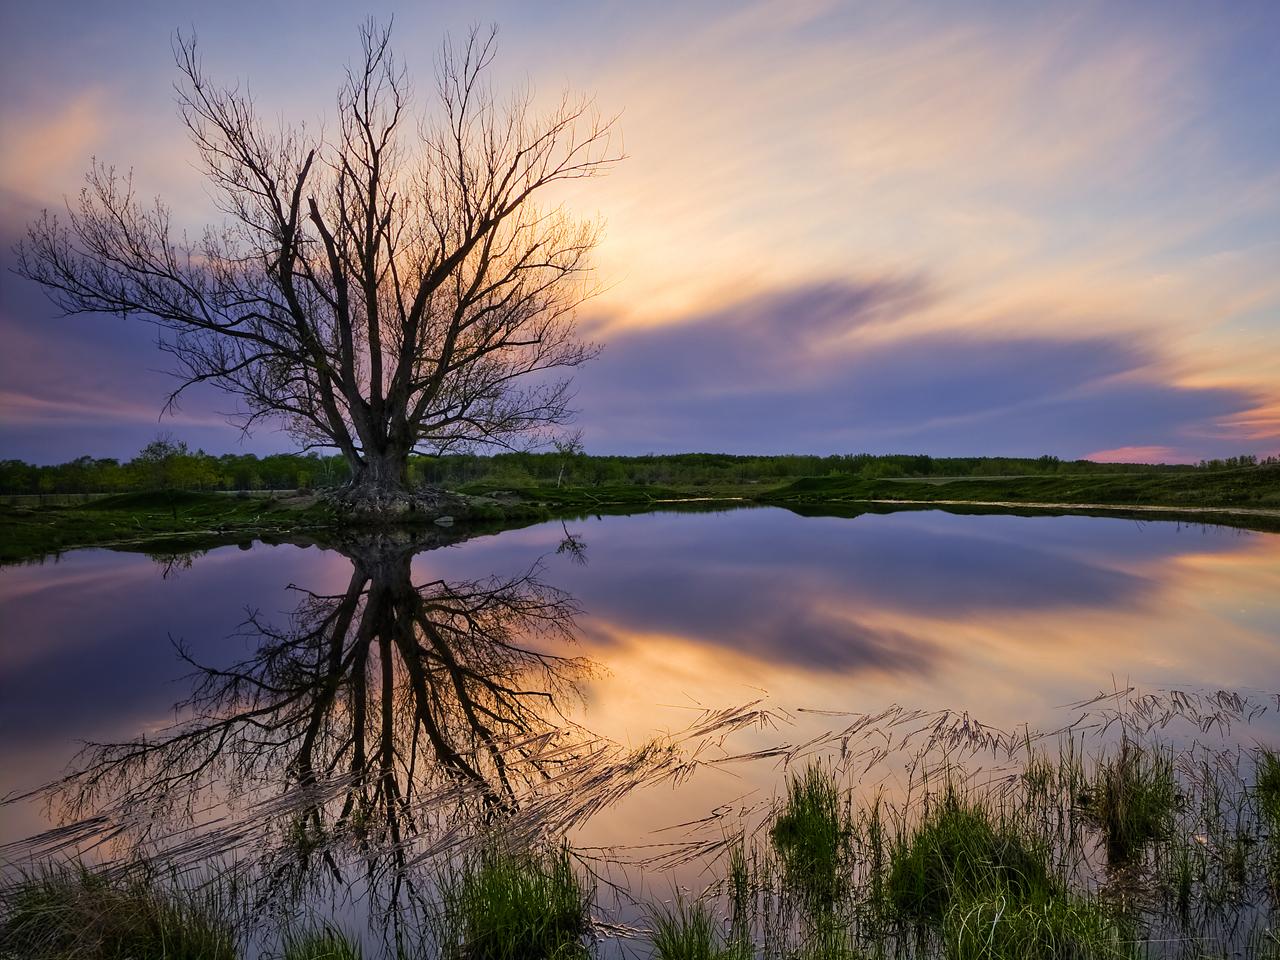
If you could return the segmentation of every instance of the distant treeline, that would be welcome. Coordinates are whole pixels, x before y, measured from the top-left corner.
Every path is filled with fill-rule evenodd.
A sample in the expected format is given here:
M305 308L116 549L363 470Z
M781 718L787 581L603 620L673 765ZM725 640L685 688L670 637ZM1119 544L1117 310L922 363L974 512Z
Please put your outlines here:
M546 452L413 458L410 464L410 481L455 486L479 480L516 486L562 482L577 485L629 484L698 485L782 482L801 477L854 476L871 479L893 477L964 477L1230 469L1257 464L1257 457L1243 456L1188 465L1157 466L1061 460L1057 457L1021 458L990 457L940 458L923 455L742 456L702 453L630 456L592 456L581 453ZM346 462L340 455L282 454L260 457L250 454L211 455L163 437L149 444L131 461L83 457L58 465L38 466L18 460L0 461L0 495L106 493L151 489L228 490L273 490L314 489L340 486L350 478Z

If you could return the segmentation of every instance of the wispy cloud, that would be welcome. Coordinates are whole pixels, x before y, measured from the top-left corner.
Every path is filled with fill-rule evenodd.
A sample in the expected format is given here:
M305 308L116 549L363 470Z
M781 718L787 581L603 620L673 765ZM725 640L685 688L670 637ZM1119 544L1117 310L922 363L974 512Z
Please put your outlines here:
M1128 336L981 333L977 330L894 333L897 323L909 326L913 309L941 309L920 284L889 280L858 285L830 283L778 291L663 326L616 330L604 355L581 375L579 400L593 449L671 451L707 448L706 438L714 438L713 449L740 452L924 451L955 456L974 452L1031 456L1048 451L1074 457L1108 448L1161 446L1171 460L1238 452L1251 439L1237 423L1259 400L1250 390L1175 385L1156 345ZM866 339L859 334L875 328L889 333Z
M108 395L73 393L58 398L0 389L0 426L92 426L104 424L157 424L160 418L154 406ZM225 418L207 414L189 414L180 411L164 420L166 424L177 426L222 426L226 424Z
M1280 93L1273 60L1280 23L1274 4L1240 3L1227 13L1188 6L969 4L804 1L731 5L659 3L594 11L494 2L480 15L437 5L401 11L396 24L424 105L430 98L430 54L445 28L461 29L472 15L504 23L500 85L527 78L550 97L563 81L596 94L604 110L620 110L628 161L609 177L574 190L567 203L608 223L597 261L606 292L591 306L590 329L609 349L583 376L579 401L591 439L623 449L817 449L903 445L940 452L1032 448L1074 454L1156 447L1179 459L1280 447L1280 132L1272 107ZM137 170L140 191L173 200L179 222L199 225L211 209L173 109L167 21L83 5L38 16L15 12L6 51L0 172L6 222L75 191L89 154ZM261 11L262 35L247 36L234 9L178 2L171 19L199 28L217 73L253 83L265 116L305 117L316 130L331 111L336 66L354 47L349 14L338 3L317 3L298 48L268 42L288 12ZM3 289L6 348L19 328L33 340L0 361L0 374L29 422L73 422L77 402L27 372L36 357L72 385L87 379L86 418L98 397L146 407L159 388L140 372L161 365L147 336L93 333L89 347L66 346L48 312L11 278Z

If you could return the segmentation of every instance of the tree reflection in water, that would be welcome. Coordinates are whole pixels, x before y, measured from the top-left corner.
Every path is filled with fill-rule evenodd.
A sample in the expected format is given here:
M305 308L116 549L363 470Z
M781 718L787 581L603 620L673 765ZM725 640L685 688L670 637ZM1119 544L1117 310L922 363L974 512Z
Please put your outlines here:
M180 655L193 666L191 695L178 706L179 721L164 730L121 742L89 744L67 778L42 790L62 811L64 826L0 850L11 862L92 849L111 841L128 853L180 868L228 860L251 882L257 904L263 896L283 904L332 880L340 892L368 896L400 924L402 907L423 903L421 882L444 855L468 852L474 840L496 832L517 845L559 838L635 788L685 777L732 731L773 721L757 704L703 713L686 729L630 749L598 737L568 717L594 667L588 660L559 653L572 645L578 607L573 598L542 580L540 563L516 577L414 583L413 557L458 536L434 531L416 538L372 533L337 547L352 565L345 591L331 595L293 587L301 598L284 628L252 612L241 634L252 652L233 666L203 666L179 644ZM566 529L558 552L585 563L585 543Z
M248 829L260 842L270 836L274 877L300 876L320 863L339 876L339 847L362 850L369 865L399 874L412 854L410 840L430 825L481 823L517 809L520 797L579 758L570 741L591 739L565 717L564 705L579 700L578 683L592 671L589 661L553 653L571 643L577 606L570 596L540 580L538 566L514 578L414 583L412 557L431 544L374 534L339 548L353 567L345 591L332 596L295 587L301 598L285 629L252 612L242 634L254 647L247 658L226 668L199 664L180 646L181 655L194 667L192 695L177 707L182 721L156 735L86 747L76 772L61 784L71 817L95 821L103 809L131 813L116 833L142 845L174 834L175 823L207 814L211 804L272 812L275 823ZM201 850L245 837L238 831L201 832Z

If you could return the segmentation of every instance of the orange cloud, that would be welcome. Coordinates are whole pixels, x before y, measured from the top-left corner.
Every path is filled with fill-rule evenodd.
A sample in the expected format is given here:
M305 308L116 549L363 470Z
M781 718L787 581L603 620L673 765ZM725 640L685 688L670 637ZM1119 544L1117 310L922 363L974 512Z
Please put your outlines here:
M50 198L73 192L95 148L108 130L104 118L104 95L100 89L89 89L76 94L56 109L41 114L33 110L8 122L5 136L0 142L0 186L34 202L48 202Z

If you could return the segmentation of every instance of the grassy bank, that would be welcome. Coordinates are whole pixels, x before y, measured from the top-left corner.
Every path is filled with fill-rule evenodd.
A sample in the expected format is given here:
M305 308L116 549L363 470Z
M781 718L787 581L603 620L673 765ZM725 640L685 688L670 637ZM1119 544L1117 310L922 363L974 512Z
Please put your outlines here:
M17 562L80 547L154 542L168 552L203 549L213 542L225 543L260 535L299 533L333 526L337 518L313 498L245 497L177 491L123 494L69 506L0 506L0 563Z
M116 494L77 504L42 504L0 505L0 564L26 561L85 547L120 547L166 554L192 552L254 539L285 539L296 536L322 540L354 527L321 497L311 494L282 493L264 496L176 491ZM550 517L548 508L536 502L512 498L503 504L483 498L470 498L467 514L458 518L482 526Z
M695 484L521 484L488 479L457 486L467 506L457 519L494 524L584 514L666 509L681 505L748 503L783 506L805 513L852 514L928 504L959 512L997 508L1001 512L1078 507L1087 511L1125 515L1140 508L1160 508L1172 519L1185 510L1189 519L1271 531L1280 530L1280 466L1271 465L1229 470L1199 470L947 479L943 478L866 479L846 476L807 478L779 484L725 481ZM196 549L256 536L276 536L342 529L349 523L316 494L280 493L268 496L173 491L122 494L75 504L0 504L0 563L18 562L81 547L156 542L167 550Z
M785 503L824 503L858 501L942 501L1141 506L1161 506L1173 508L1244 508L1280 510L1280 465L1268 465L1233 470L1102 474L1075 474L948 479L930 478L868 479L844 477L804 478L758 495L761 501Z

